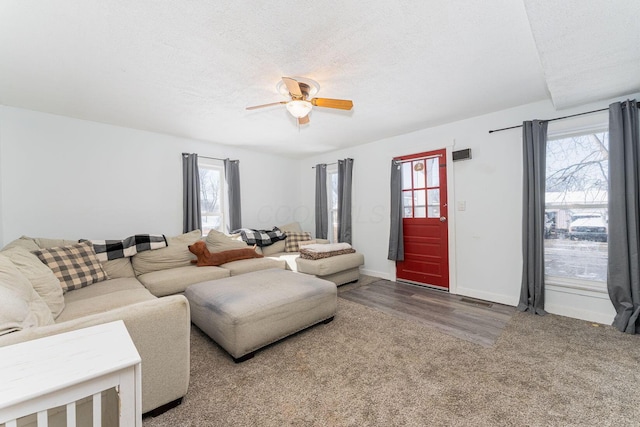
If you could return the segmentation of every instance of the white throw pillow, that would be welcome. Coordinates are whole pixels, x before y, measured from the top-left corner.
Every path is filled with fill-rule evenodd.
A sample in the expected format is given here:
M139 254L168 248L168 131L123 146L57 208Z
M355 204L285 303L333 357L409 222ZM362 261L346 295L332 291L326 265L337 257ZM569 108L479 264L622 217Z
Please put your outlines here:
M24 248L19 247L16 247L3 251L2 254L8 257L23 275L28 279L35 290L48 306L54 318L57 318L65 306L62 286L51 269L41 262L39 258Z
M302 228L298 222L293 222L278 227L281 231L285 233L290 232L303 232Z
M132 257L132 264L136 274L139 275L156 271L192 265L190 261L196 259L195 255L191 254L188 249L188 246L201 239L201 230L195 230L178 236L167 238L168 246L164 248L144 251L138 253Z
M50 309L34 289L29 281L18 269L8 257L0 254L0 335L28 328L53 324L54 322Z
M204 239L208 249L211 252L217 252L229 250L234 249L246 249L248 246L244 241L232 238L232 237L220 232L215 230L211 230L208 234L205 239Z
M12 248L19 247L23 248L29 251L39 250L40 248L33 238L24 235L19 238L7 244L2 250L3 251L7 250Z

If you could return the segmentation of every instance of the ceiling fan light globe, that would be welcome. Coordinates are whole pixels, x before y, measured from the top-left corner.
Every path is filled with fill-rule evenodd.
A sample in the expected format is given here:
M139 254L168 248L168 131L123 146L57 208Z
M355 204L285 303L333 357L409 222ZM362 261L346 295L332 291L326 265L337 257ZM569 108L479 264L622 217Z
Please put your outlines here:
M303 100L294 100L287 102L286 107L290 114L296 118L306 117L312 109L312 105L311 102Z

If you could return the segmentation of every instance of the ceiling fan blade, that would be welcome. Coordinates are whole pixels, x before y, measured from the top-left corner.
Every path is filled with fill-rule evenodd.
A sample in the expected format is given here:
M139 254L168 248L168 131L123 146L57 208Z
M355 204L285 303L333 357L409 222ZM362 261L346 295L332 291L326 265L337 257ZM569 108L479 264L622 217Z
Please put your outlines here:
M299 125L308 124L310 120L308 115L306 115L306 116L298 118L298 121Z
M294 79L287 77L282 77L282 79L286 86L290 94L295 97L302 97L303 95L298 82Z
M323 98L313 98L310 102L315 106L329 108L348 110L351 110L353 107L353 102L350 100L346 100Z
M266 107L278 105L282 104L286 104L286 101L279 101L281 102L277 102L266 104L265 104L254 106L247 107L246 110L252 110Z

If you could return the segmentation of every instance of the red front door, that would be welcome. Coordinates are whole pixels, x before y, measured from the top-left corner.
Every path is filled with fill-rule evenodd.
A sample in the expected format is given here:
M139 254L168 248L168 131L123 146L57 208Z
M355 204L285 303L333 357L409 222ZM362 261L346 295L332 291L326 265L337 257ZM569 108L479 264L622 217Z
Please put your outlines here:
M444 289L449 289L448 242L446 168L446 150L438 150L398 158L402 163L404 260L396 263L397 279L414 283L432 286Z

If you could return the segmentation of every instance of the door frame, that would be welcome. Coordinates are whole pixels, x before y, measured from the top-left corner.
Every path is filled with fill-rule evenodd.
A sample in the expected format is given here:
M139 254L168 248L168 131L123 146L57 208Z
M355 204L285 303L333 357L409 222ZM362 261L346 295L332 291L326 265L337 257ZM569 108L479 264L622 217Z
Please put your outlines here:
M449 284L449 294L457 294L457 281L456 268L457 264L456 251L456 214L455 191L454 168L452 156L455 140L451 144L443 146L430 148L421 148L414 150L414 154L444 149L446 154L447 180L447 198L448 228ZM390 261L392 272L390 275L393 281L397 281L396 270L396 265L395 261ZM405 153L395 155L393 158L398 158L412 155L412 153L405 152Z

